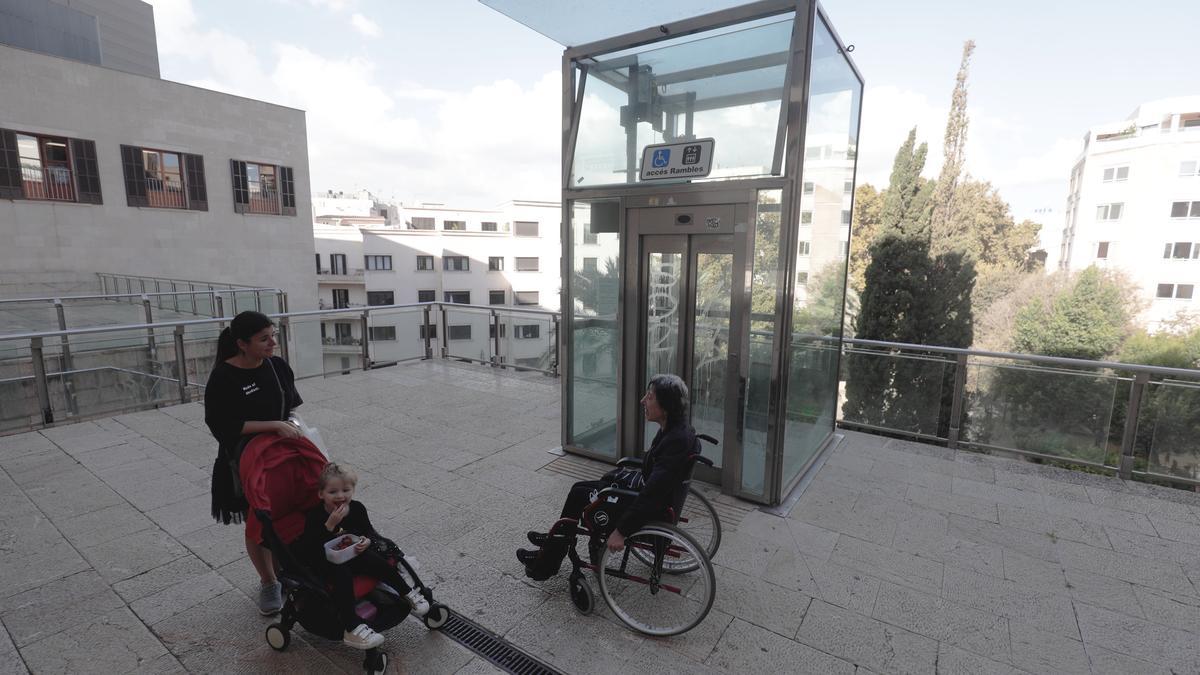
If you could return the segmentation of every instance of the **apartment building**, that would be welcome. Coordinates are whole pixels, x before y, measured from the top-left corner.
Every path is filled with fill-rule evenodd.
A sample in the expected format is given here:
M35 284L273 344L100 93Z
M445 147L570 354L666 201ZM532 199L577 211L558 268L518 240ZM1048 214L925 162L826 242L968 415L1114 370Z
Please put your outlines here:
M1141 317L1142 324L1151 331L1182 313L1200 313L1200 296L1196 293L1200 280L1200 96L1188 96L1143 103L1127 119L1093 127L1085 134L1083 152L1072 170L1059 263L1060 269L1075 270L1094 265L1122 270L1140 285L1147 308Z
M499 355L507 362L542 368L552 338L553 320L503 311L499 337L492 326L490 309L505 310L520 308L559 311L561 206L554 202L512 201L492 210L461 209L443 205L391 206L396 225L390 226L363 203L357 211L346 205L336 205L340 215L317 217L313 227L316 253L314 262L321 308L337 308L398 305L433 302L472 305L477 308L449 311L445 317L435 315L429 337L435 351L443 341L449 354L485 361L500 342ZM372 312L364 346L361 320L350 314L321 321L327 373L357 367L365 347L372 361L390 361L422 356L426 345L423 308Z
M316 308L315 288L309 266L313 250L308 230L311 219L305 112L159 79L152 7L138 0L63 3L46 0L17 0L1 4L0 93L0 229L5 235L0 251L0 294L43 294L95 286L97 272L218 281L279 288L287 292L291 309ZM44 33L58 39L24 39Z

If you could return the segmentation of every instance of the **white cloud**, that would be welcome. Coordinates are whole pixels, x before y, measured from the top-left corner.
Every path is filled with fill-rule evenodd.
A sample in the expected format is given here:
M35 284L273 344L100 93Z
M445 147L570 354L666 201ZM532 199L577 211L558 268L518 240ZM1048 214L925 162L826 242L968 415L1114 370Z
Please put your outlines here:
M350 21L353 28L363 35L372 38L376 38L382 36L382 29L377 23L360 13L356 12L351 16Z

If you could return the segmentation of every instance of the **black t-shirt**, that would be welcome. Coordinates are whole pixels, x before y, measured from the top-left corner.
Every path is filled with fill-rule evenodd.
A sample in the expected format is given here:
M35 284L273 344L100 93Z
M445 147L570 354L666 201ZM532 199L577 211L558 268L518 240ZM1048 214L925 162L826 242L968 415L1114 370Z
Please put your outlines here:
M205 422L218 442L222 453L228 456L241 440L243 424L248 421L262 421L285 420L289 412L303 402L295 386L295 375L285 360L279 357L272 357L253 369L243 369L224 362L217 363L210 375L205 392Z
M302 561L311 564L324 560L324 544L332 538L346 534L364 536L374 540L382 539L371 523L364 505L357 501L352 500L347 514L339 524L335 531L331 532L324 526L330 514L325 510L324 504L320 503L305 513L305 527L302 535L293 545L293 551Z

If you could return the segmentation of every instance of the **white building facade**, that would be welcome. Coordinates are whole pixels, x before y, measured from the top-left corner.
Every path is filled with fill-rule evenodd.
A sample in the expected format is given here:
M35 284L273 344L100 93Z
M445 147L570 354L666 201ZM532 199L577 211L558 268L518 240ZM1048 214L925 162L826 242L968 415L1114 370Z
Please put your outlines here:
M447 355L488 362L497 353L503 362L550 370L556 323L548 316L509 311L517 309L559 312L561 207L553 202L513 201L493 210L472 210L433 205L392 207L397 226L387 227L383 217L351 214L317 218L313 228L320 307L334 309L438 302L477 306L449 311L443 317L433 312L428 343L436 356L444 345ZM422 356L427 346L424 308L372 311L364 346L362 320L354 313L322 320L326 373L358 367L364 354L373 362L387 362ZM493 326L492 309L497 311L499 336Z
M1091 128L1085 136L1084 150L1072 171L1058 268L1075 271L1092 265L1122 270L1140 285L1147 306L1140 320L1151 332L1180 315L1200 312L1200 185L1200 95L1144 103L1125 120Z

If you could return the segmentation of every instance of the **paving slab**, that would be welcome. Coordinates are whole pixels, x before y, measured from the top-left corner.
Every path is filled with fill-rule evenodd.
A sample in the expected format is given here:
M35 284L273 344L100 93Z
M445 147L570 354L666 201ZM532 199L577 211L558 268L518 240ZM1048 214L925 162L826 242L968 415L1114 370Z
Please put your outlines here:
M933 673L939 645L936 641L861 614L833 606L818 600L812 603L796 636L800 643L844 660L870 668L880 673Z

